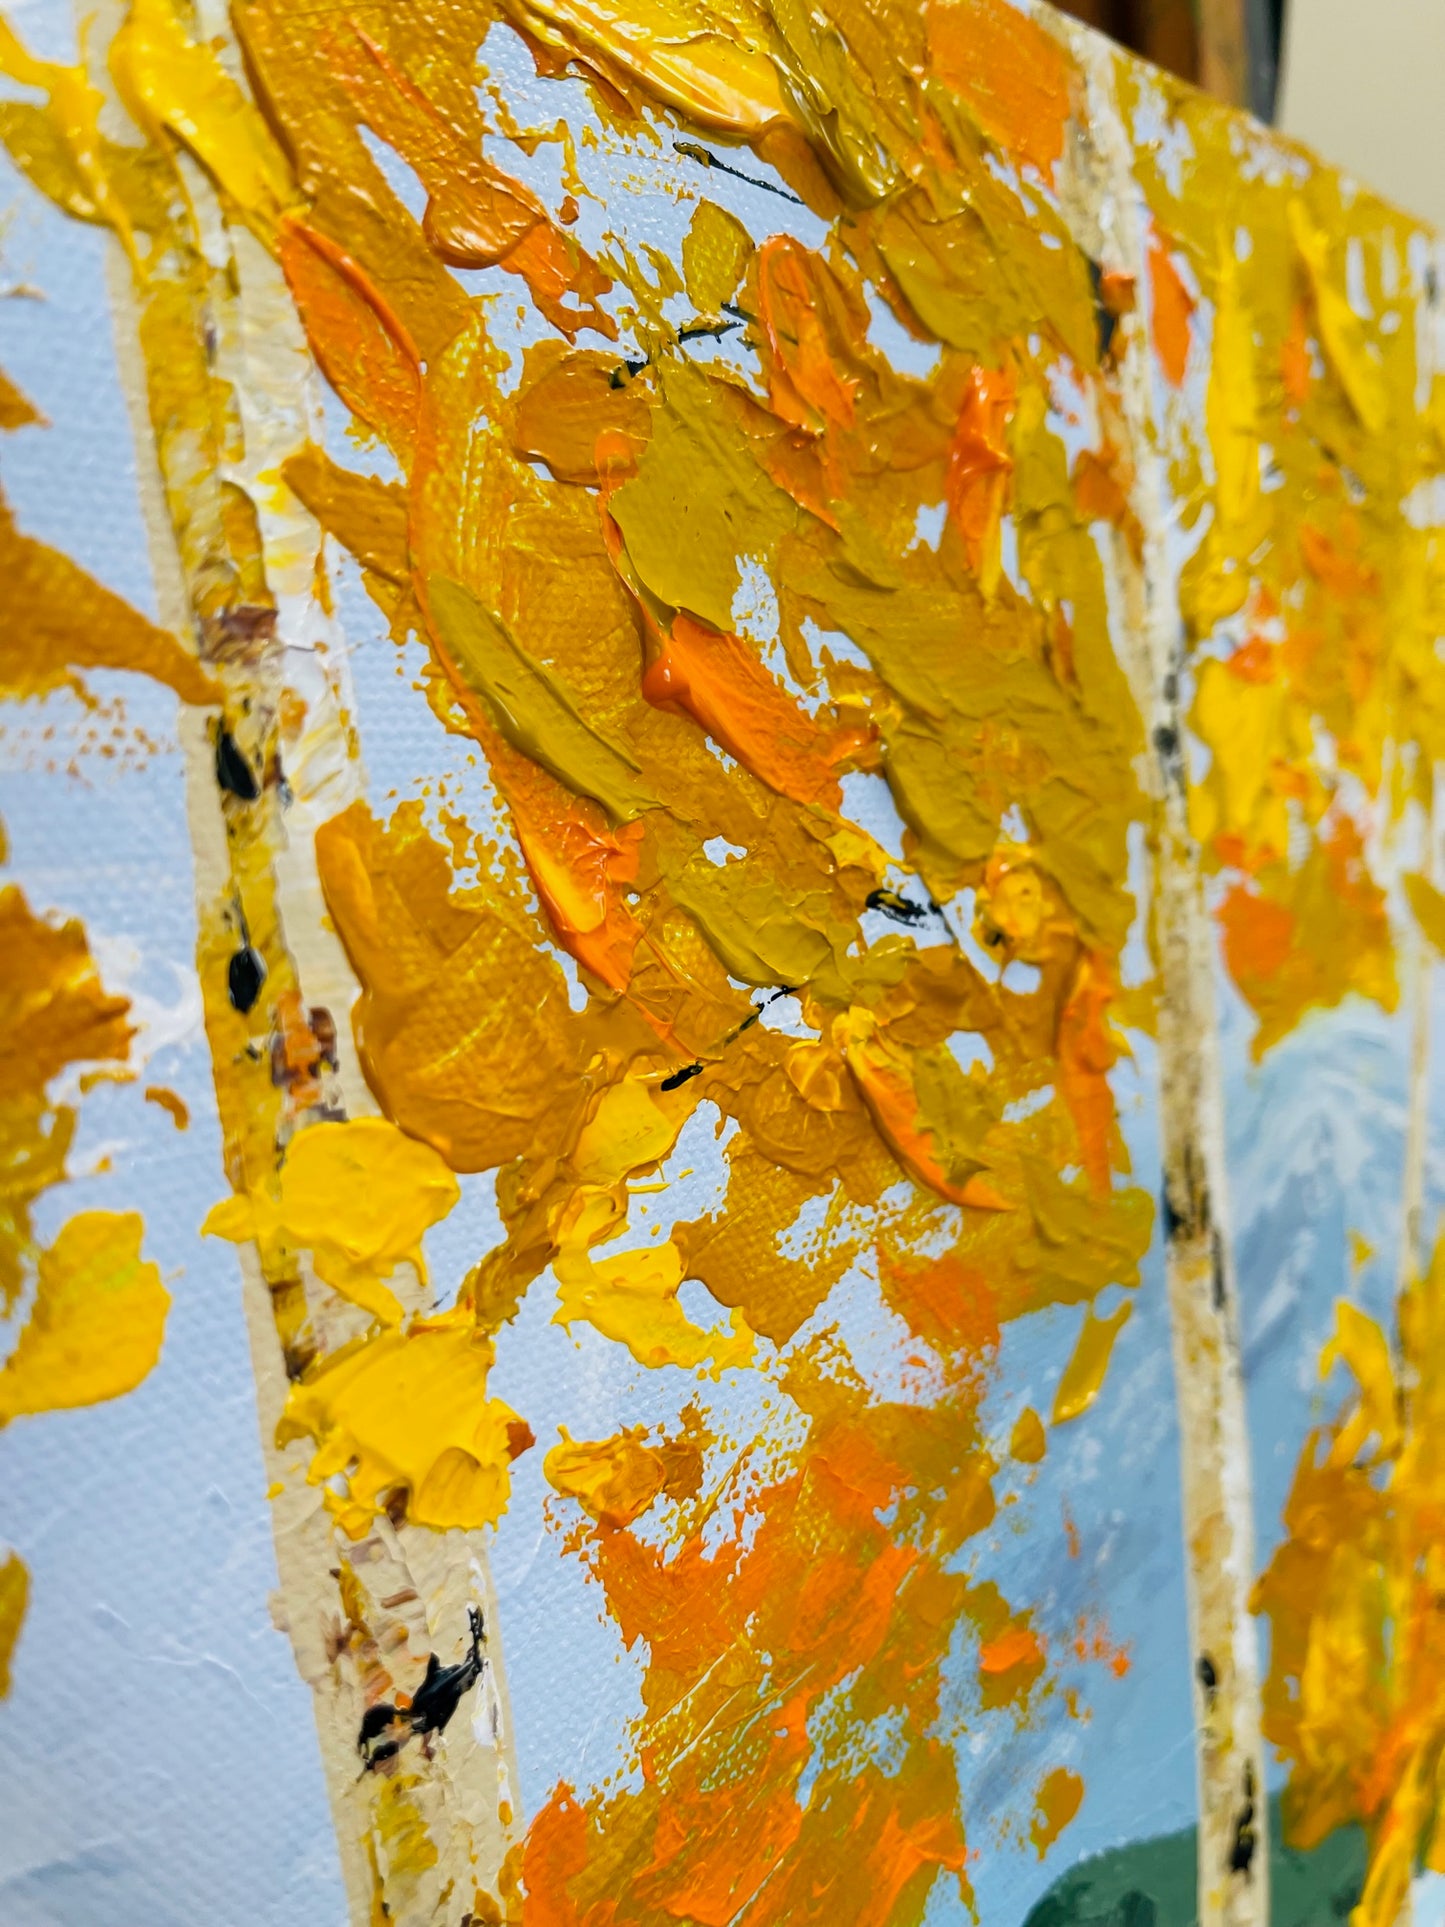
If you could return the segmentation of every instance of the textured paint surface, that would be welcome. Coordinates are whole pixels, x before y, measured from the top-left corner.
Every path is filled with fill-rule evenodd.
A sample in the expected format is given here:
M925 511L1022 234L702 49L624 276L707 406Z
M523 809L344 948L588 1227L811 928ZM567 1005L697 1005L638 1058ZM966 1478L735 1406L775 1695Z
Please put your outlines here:
M35 1303L0 1376L0 1422L20 1415L99 1402L133 1390L154 1366L160 1352L169 1298L156 1267L140 1260L142 1221L138 1215L87 1212L70 1219L56 1240L39 1258Z
M1285 1512L1287 1536L1258 1585L1255 1599L1274 1627L1273 1667L1266 1691L1266 1732L1293 1768L1285 1796L1285 1824L1301 1845L1312 1846L1344 1824L1362 1825L1370 1841L1369 1873L1356 1917L1360 1927L1397 1921L1419 1865L1445 1873L1445 1847L1438 1824L1442 1723L1437 1521L1439 1504L1439 1353L1444 1275L1439 1250L1427 1272L1402 1294L1392 1335L1351 1303L1338 1303L1336 1330L1320 1356L1322 1378L1339 1363L1351 1381L1340 1413L1313 1431L1304 1445Z
M1131 1669L1102 1592L1077 1611L1006 1551L1015 1507L1039 1570L1069 1569L1081 1547L1056 1466L1112 1401L1156 1224L1157 1166L1137 1167L1118 1095L1156 1048L1176 932L1150 866L1188 863L1262 1064L1346 1001L1394 1010L1412 913L1431 942L1443 922L1424 837L1440 744L1438 474L1444 465L1428 237L1210 105L997 0L868 10L539 4L466 12L421 1L324 17L245 0L222 33L165 0L135 0L90 71L37 60L7 34L0 136L27 177L71 215L109 228L132 266L146 408L197 654L6 522L34 638L5 673L22 699L122 666L210 709L203 756L220 799L225 881L204 898L197 949L231 1187L207 1229L254 1249L287 1379L272 1421L279 1542L331 1547L319 1586L336 1689L317 1686L341 1839L376 1918L449 1919L462 1864L471 1917L543 1923L934 1920L973 1908L994 1854L1057 1855L1094 1789L1070 1762ZM1362 1918L1388 1924L1428 1841L1438 1743L1422 1580L1431 1422L1429 1279L1401 1300L1399 1354L1348 1304L1331 1347L1361 1390L1334 1432L1311 1441L1259 1599L1275 1626L1264 1726L1292 1769L1284 1820L1303 1846L1360 1821L1373 1854ZM94 1212L40 1253L27 1213L63 1169L65 1119L44 1088L64 1065L126 1059L125 1004L102 993L78 926L44 923L12 885L0 903L29 957L15 1085L14 1278L39 1281L0 1410L36 1410L63 1356L73 1391L112 1397L154 1360L165 1293L133 1241L105 1267ZM562 1761L514 1807L491 1654L405 1617L434 1534L500 1532L520 1478L543 1480L550 1543L629 1669L608 1753ZM323 614L358 580L464 774L401 796L360 775L373 746L319 647L304 696L280 667L302 580ZM258 287L287 314L340 411L255 449L273 395L244 310ZM497 1377L554 1325L598 1378L625 1368L636 1409L592 1415L589 1387L554 1431ZM1208 1920L1247 1919L1264 1798L1245 1742ZM323 1007L296 905L310 889L356 985ZM1175 608L1181 680L1140 677L1138 599ZM422 1260L484 1182L496 1220L446 1279ZM1107 121L1144 209L1132 255L1106 231ZM1344 1657L1390 1682L1362 1703L1370 1752L1337 1693L1309 1694ZM1177 1660L1208 1725L1229 1662L1186 1651ZM661 187L655 239L626 232L627 169ZM1005 1370L1036 1324L1049 1332L1051 1395ZM490 1711L428 1723L439 1668ZM1029 1764L997 1792L969 1763L988 1747ZM1170 840L1159 782L1187 795L1189 846ZM36 411L7 387L0 420L28 430ZM1324 1539L1312 1479L1339 1486Z

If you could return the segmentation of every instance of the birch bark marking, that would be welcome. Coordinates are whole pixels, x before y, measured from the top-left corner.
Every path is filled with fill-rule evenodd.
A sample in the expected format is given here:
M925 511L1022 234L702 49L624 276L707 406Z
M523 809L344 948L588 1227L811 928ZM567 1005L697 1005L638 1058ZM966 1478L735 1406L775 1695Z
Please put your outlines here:
M1158 1044L1163 1175L1163 1225L1180 1439L1185 1574L1197 1739L1198 1827L1198 1917L1202 1927L1263 1927L1268 1919L1268 1842L1256 1631L1248 1605L1254 1570L1251 1474L1235 1277L1230 1240L1222 1081L1213 982L1215 945L1188 820L1188 775L1184 707L1185 641L1168 541L1166 480L1154 422L1149 341L1143 314L1122 327L1110 423L1134 476L1130 502L1141 534L1137 559L1122 533L1113 537L1123 660L1146 726L1149 748L1144 779L1151 803L1152 903L1161 991ZM1071 35L1085 78L1087 123L1076 139L1075 233L1102 267L1132 275L1142 304L1148 300L1147 235L1129 139L1115 92L1118 57L1107 43L1080 31Z
M375 1110L345 1032L358 985L325 917L313 846L316 828L361 791L361 772L345 719L349 698L341 634L317 592L321 532L276 476L318 423L314 369L278 266L248 230L230 220L202 169L176 149L186 213L163 232L137 275L115 243L107 263L119 360L130 413L162 621L189 636L224 691L220 717L182 713L189 819L197 869L198 955L229 1179L236 1192L274 1195L279 1161L295 1132ZM276 1428L290 1383L311 1360L360 1335L366 1324L299 1259L267 1269L253 1246L242 1252L245 1301L282 1592L274 1610L313 1694L320 1747L353 1923L459 1924L494 1890L512 1826L510 1719L496 1656L496 1610L481 1534L434 1532L385 1517L357 1544L342 1535L305 1476L312 1443L277 1447ZM356 1739L384 1662L462 1659L472 1604L483 1611L487 1653L475 1695L427 1749L415 1742L387 1769L364 1771ZM332 1067L304 1097L275 1072L274 1042L283 1023L305 1025ZM207 370L194 420L168 408L163 343ZM91 43L91 76L107 93L112 134L133 143L134 130L111 86L104 55L122 18L114 7ZM261 980L247 1009L238 1009L230 963L245 952ZM242 70L220 14L197 20L198 35L219 44L238 83ZM226 729L237 757L230 784L219 782L218 729ZM415 1276L391 1281L409 1311L426 1308Z

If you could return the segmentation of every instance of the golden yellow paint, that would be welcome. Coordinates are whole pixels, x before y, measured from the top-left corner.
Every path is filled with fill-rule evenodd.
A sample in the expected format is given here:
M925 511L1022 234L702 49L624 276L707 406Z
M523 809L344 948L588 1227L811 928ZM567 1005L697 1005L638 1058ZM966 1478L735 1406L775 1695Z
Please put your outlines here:
M566 1437L546 1454L543 1471L550 1485L560 1494L577 1500L586 1513L598 1523L624 1528L647 1511L669 1481L666 1454L643 1443L640 1432L627 1431L605 1441L574 1441Z
M188 37L170 0L130 0L124 19L110 47L110 66L121 96L140 126L155 135L162 129L182 142L215 179L239 211L270 235L286 203L293 198L289 166L260 114L223 67L213 47Z
M36 1295L15 1347L0 1371L0 1425L23 1415L104 1402L136 1388L159 1361L170 1300L157 1267L140 1256L145 1224L139 1214L87 1211L70 1218L38 1260Z
M0 927L7 967L0 993L0 1100L7 1103L43 1094L46 1084L68 1065L89 1060L125 1061L132 1031L127 1019L128 1001L106 991L94 966L83 927L76 920L53 921L34 915L17 885L9 884L0 893Z
M1091 1311L1086 1314L1071 1356L1059 1380L1051 1415L1051 1423L1059 1425L1076 1419L1089 1409L1100 1393L1117 1338L1134 1311L1132 1300L1126 1300L1108 1317L1100 1317Z
M1208 424L1215 479L1206 486L1182 414L1170 446L1178 490L1208 500L1215 521L1183 575L1184 607L1199 654L1193 725L1210 752L1210 770L1192 798L1192 822L1208 864L1230 879L1220 898L1226 965L1261 1020L1254 1049L1264 1053L1310 1009L1334 1004L1353 990L1392 1008L1396 994L1393 943L1385 908L1386 877L1372 875L1382 827L1429 793L1429 770L1445 744L1433 658L1439 539L1405 504L1445 453L1412 427L1427 383L1414 321L1421 290L1395 271L1417 245L1409 223L1366 195L1353 196L1323 169L1297 179L1236 183L1226 121L1192 105L1183 110L1193 151L1179 186L1166 183L1143 156L1141 174L1156 222L1188 259L1214 310ZM1337 771L1361 786L1344 805ZM1229 613L1240 623L1226 640L1214 626Z
M145 1101L155 1104L169 1115L177 1130L184 1131L190 1126L190 1110L179 1094L165 1086L147 1085L144 1091Z
M706 128L747 137L762 134L787 115L785 99L775 67L764 52L719 26L710 30L705 15L680 23L663 0L626 0L626 5L598 5L595 0L539 0L526 14L553 44L576 44L604 62L615 62L630 70L663 101L695 117Z
M1292 200L1289 206L1290 231L1306 269L1315 303L1320 333L1328 358L1362 426L1373 435L1381 432L1387 420L1389 400L1382 368L1365 328L1330 269L1328 235L1313 223L1302 201Z
M0 1567L0 1699L8 1695L12 1682L12 1663L24 1622L29 1600L29 1574L26 1565L17 1553L10 1551Z
M405 1887L418 1872L435 1865L438 1857L437 1849L428 1832L425 1820L414 1794L419 1781L415 1775L399 1774L387 1783L381 1796L377 1830L379 1848L385 1859L388 1877Z
M581 1183L612 1190L632 1174L658 1165L673 1150L677 1136L696 1099L685 1088L668 1094L660 1088L661 1080L654 1081L635 1076L625 1076L602 1092L592 1113L579 1132L571 1160Z
M421 1283L427 1279L421 1251L423 1234L450 1213L461 1193L455 1177L432 1147L410 1139L384 1118L360 1118L341 1123L321 1123L295 1136L285 1154L277 1195L233 1196L212 1209L202 1229L237 1243L255 1240L263 1249L263 1261L271 1262L289 1247L310 1250L319 1278L388 1324L400 1321L403 1307L384 1282L402 1265L412 1265Z
M1346 1365L1358 1385L1358 1404L1349 1421L1342 1426L1331 1448L1331 1463L1354 1465L1362 1448L1373 1438L1375 1456L1383 1461L1397 1457L1401 1447L1399 1396L1389 1344L1379 1326L1356 1306L1342 1300L1336 1304L1336 1330L1321 1352L1320 1376L1326 1380L1336 1363Z
M76 1124L70 1108L50 1106L46 1088L67 1066L88 1061L121 1065L128 1054L131 1036L127 1000L107 993L96 971L82 926L74 919L60 924L35 915L17 885L0 888L0 946L7 963L0 985L0 1141L5 1149L4 1176L0 1184L0 1307L11 1310L37 1257L29 1217L36 1197L64 1177L66 1153Z
M9 431L32 425L44 425L44 418L36 407L10 379L4 372L0 369L0 430Z
M0 129L29 174L72 211L159 240L139 297L153 421L205 655L226 664L275 625L254 507L225 478L235 425L206 351L212 282L183 191L196 167L278 255L315 359L354 421L397 465L385 484L308 451L285 476L357 562L392 634L427 650L426 698L483 762L514 840L482 841L457 808L435 837L412 802L383 822L357 803L322 828L316 854L328 909L362 986L353 1041L386 1123L322 1124L266 1080L268 1035L306 1021L275 905L277 821L233 840L231 884L272 975L249 1020L224 1002L225 931L208 929L201 958L235 1198L211 1228L259 1241L296 1381L281 1436L314 1441L310 1475L355 1538L382 1512L425 1527L494 1522L527 1426L486 1391L494 1344L526 1293L556 1278L559 1321L653 1369L766 1374L792 1439L725 1501L740 1441L632 1434L555 1446L546 1470L604 1606L645 1665L633 1784L551 1792L502 1886L539 1923L605 1927L622 1889L650 1917L767 1927L866 1895L878 1922L918 1919L938 1878L969 1894L955 1750L938 1725L952 1653L973 1642L984 1705L1020 1717L1059 1663L1034 1615L979 1576L997 1469L978 1416L1003 1323L1054 1304L1086 1307L1052 1422L1088 1412L1131 1306L1099 1319L1097 1293L1135 1280L1152 1228L1147 1189L1132 1190L1110 1084L1123 1019L1150 1010L1154 986L1119 994L1148 739L1120 663L1119 567L1145 555L1145 457L1119 371L1140 341L1163 377L1159 440L1187 553L1180 594L1209 774L1190 799L1204 866L1219 873L1223 954L1269 1048L1310 1008L1394 993L1393 943L1371 821L1425 798L1445 737L1430 617L1441 565L1399 507L1445 454L1417 432L1416 295L1385 288L1386 243L1404 260L1406 230L1316 169L1241 167L1236 123L1174 95L1182 194L1142 140L1133 158L1152 224L1140 286L1096 258L1084 80L1050 27L996 0L796 13L694 0L508 0L498 17L408 0L357 21L249 0L235 26L264 113L162 0L137 0L112 62L151 146L118 157L48 69L50 147L7 108ZM608 147L650 142L682 198L721 160L774 171L827 231L818 247L700 200L678 251L584 253L573 234L589 156L575 151L556 213L485 159L474 71L484 33L510 20L544 73L584 76ZM494 1170L505 1238L468 1275L453 1314L406 1324L387 1280L456 1197L452 1172ZM860 1260L934 1374L913 1405L878 1397L840 1336L797 1337ZM723 1205L644 1243L628 1215L704 1102L728 1124ZM1324 1470L1347 1482L1358 1451L1410 1450L1388 1414L1409 1391L1364 1325L1342 1314L1335 1352L1367 1389ZM370 1840L378 1916L437 1849L400 1775ZM338 1353L313 1352L294 1249L381 1323ZM1044 1854L1079 1808L1082 1783L1057 1767L1015 1825ZM449 271L495 267L526 309L523 354ZM898 862L848 817L864 786L883 783L904 825ZM707 357L664 308L684 286L699 320L741 324ZM423 186L419 219L398 202L368 149L382 141ZM929 354L908 374L879 349L881 308ZM860 1758L849 1736L879 1719L897 1736L891 1759ZM1354 314L1343 270L1359 242L1373 317ZM1090 443L1070 459L1056 425L1071 392ZM1028 1411L1009 1451L1035 1465L1047 1440ZM691 1284L730 1315L712 1327L680 1308ZM738 601L765 580L776 639ZM494 80L501 134L524 135ZM786 994L796 1036L763 1014Z
M560 782L597 800L615 820L631 820L653 800L642 782L634 758L581 718L576 698L546 666L529 658L475 597L443 577L433 576L427 584L428 600L443 646L451 652L463 673L493 709L499 726L515 749L532 758Z
M1079 1775L1067 1768L1057 1768L1050 1772L1041 1783L1036 1798L1036 1814L1029 1833L1040 1859L1044 1858L1052 1844L1075 1817L1083 1800L1084 1784Z
M98 220L112 226L134 260L134 240L130 215L111 178L111 154L98 126L103 97L80 66L72 67L39 59L24 47L7 21L0 17L0 73L24 87L42 91L48 96L48 112L43 119L31 119L35 112L8 102L6 118L11 130L43 133L39 143L26 142L35 156L35 169L45 190L80 218Z
M1410 907L1420 928L1437 953L1445 957L1445 896L1423 875L1412 873L1404 876L1403 883Z
M696 207L682 243L682 268L688 295L700 316L719 320L725 304L733 300L755 245L742 222L710 200L701 200Z
M1229 662L1211 659L1200 667L1194 713L1198 727L1215 749L1209 775L1194 791L1190 825L1202 843L1208 844L1225 825L1247 835L1252 846L1279 857L1288 849L1290 785L1277 780L1277 766L1289 746L1290 710L1283 678L1266 673L1273 665L1265 654L1259 676L1244 674Z
M557 1324L586 1322L605 1337L626 1346L638 1363L653 1367L671 1365L689 1368L706 1364L714 1377L726 1369L745 1366L752 1358L754 1339L738 1311L732 1311L729 1329L702 1330L687 1317L677 1299L685 1277L682 1254L672 1241L595 1260L589 1255L589 1243L612 1230L616 1214L609 1198L601 1197L584 1204L575 1224L565 1231L553 1266L558 1280Z
M1032 1407L1024 1407L1010 1432L1009 1455L1021 1463L1032 1465L1043 1462L1047 1451L1047 1434L1042 1420Z
M308 1477L313 1484L344 1479L344 1497L328 1488L325 1501L349 1536L360 1538L394 1493L405 1503L409 1517L426 1526L474 1528L494 1523L507 1507L510 1461L531 1439L515 1412L485 1391L494 1353L491 1343L463 1313L413 1323L406 1331L388 1330L346 1346L314 1365L290 1393L277 1435L282 1443L309 1436L317 1442Z
M7 618L0 636L0 687L17 698L39 696L61 687L80 687L76 672L94 668L122 669L144 674L172 688L185 701L202 704L217 700L217 685L175 638L152 624L57 551L19 532L7 507L0 500L0 569L7 581Z
M1284 1809L1288 1840L1306 1849L1341 1824L1363 1824L1370 1843L1370 1867L1354 1927L1394 1927L1419 1864L1445 1872L1445 1844L1437 1820L1436 1776L1445 1726L1445 1660L1437 1602L1442 1578L1438 1523L1444 1495L1438 1440L1442 1422L1440 1352L1445 1330L1445 1248L1437 1248L1432 1265L1401 1297L1394 1340L1352 1305L1337 1307L1337 1327L1322 1356L1322 1371L1342 1362L1354 1383L1336 1417L1315 1429L1305 1442L1284 1516L1287 1536L1256 1588L1256 1605L1271 1621L1272 1665L1265 1693L1266 1733L1290 1765Z

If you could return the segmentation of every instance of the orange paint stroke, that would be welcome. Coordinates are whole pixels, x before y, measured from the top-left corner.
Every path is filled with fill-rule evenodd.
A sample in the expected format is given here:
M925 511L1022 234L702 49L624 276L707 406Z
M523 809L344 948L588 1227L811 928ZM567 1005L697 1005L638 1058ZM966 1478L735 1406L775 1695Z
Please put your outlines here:
M1012 372L975 367L970 374L949 452L946 491L949 509L964 543L969 562L987 596L995 592L1000 572L1000 526L1013 472L1013 461L1007 446L1006 431L1016 406L1016 386Z
M1060 1010L1056 1047L1059 1061L1059 1086L1078 1133L1085 1172L1096 1195L1105 1196L1110 1189L1115 1107L1107 1076L1117 1060L1117 1051L1108 1027L1108 1013L1115 991L1107 960L1098 953L1085 952L1080 956L1069 993Z
M382 435L400 462L408 464L414 451L422 388L420 359L407 329L387 299L346 252L315 227L290 216L281 225L280 254L282 268L321 367L338 395L366 424Z
M369 123L414 168L429 196L421 227L429 246L450 265L468 269L499 267L522 278L542 314L570 340L584 326L614 338L617 326L596 302L613 284L572 237L560 232L535 194L484 158L476 141L464 140L459 131L374 39L352 23L357 42L367 55L371 71L346 62L344 42L333 40L332 55L340 78L357 99ZM578 308L564 306L568 295L578 299Z
M761 318L774 359L770 387L775 412L796 426L818 432L825 423L844 428L853 426L858 385L856 378L838 372L826 325L833 286L810 251L789 236L774 236L765 243L758 258L758 281Z
M1192 336L1191 321L1197 304L1189 292L1176 265L1172 251L1162 235L1155 229L1150 235L1148 260L1151 302L1151 332L1154 346L1165 376L1174 387L1182 386L1187 370Z
M688 713L721 747L777 792L799 803L837 810L843 797L834 765L863 739L860 732L833 732L831 743L736 635L715 630L680 610L665 633L650 624L657 652L643 674L642 692L654 705Z
M1041 24L1022 16L1002 0L936 0L925 12L931 73L969 105L983 128L1007 152L1051 182L1063 152L1071 105L1072 66L1065 47Z

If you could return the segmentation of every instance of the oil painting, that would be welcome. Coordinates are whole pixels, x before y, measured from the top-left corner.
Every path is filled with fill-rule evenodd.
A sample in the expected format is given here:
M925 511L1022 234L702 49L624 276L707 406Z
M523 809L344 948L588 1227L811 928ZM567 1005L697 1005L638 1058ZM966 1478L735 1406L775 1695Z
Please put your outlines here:
M1436 771L1445 750L1445 251L1434 233L1264 126L1030 0L98 0L8 0L0 25L0 581L0 1150L0 1735L8 1768L0 1914L13 1927L342 1927L1266 1927L1445 1921L1445 1175L1435 1099L1445 918Z

